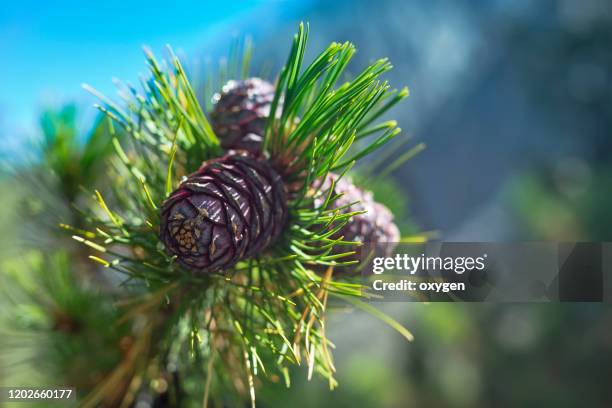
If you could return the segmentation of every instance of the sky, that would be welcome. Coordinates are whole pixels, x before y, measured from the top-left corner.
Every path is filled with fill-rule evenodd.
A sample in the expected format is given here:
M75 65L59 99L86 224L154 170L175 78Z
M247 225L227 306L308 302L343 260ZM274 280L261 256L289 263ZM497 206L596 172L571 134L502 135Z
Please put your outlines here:
M257 23L274 17L269 11L281 9L285 12L294 12L308 2L270 1L185 1L181 2L127 1L108 0L103 2L67 1L62 2L22 0L4 3L0 11L0 127L0 138L34 132L37 125L37 116L43 106L53 105L74 101L81 104L93 103L94 99L82 89L81 84L88 83L106 95L114 94L113 78L135 80L145 69L142 46L147 45L160 55L167 43L176 51L187 54L216 52L217 39L224 39L256 29Z

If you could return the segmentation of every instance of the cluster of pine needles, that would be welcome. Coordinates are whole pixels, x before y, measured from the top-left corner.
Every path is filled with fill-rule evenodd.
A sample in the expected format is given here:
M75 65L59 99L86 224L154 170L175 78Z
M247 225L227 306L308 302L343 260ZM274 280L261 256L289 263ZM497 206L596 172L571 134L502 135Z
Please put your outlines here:
M120 101L116 102L85 86L102 101L98 107L105 117L97 126L103 126L111 152L106 163L106 181L86 195L93 199L93 205L85 199L74 204L71 218L60 226L88 250L88 257L113 276L114 282L105 292L116 310L106 330L118 332L112 341L123 345L115 363L82 400L87 407L104 403L129 405L144 386L163 389L174 403L187 393L202 395L205 407L211 399L227 400L222 390L233 389L238 398L247 397L255 406L255 390L262 379L291 383L291 366L305 366L310 379L316 373L336 387L333 344L327 337L326 310L330 304L343 302L370 312L399 331L408 340L413 336L404 328L365 301L360 280L335 277L334 270L351 262L345 261L355 243L338 238L338 231L357 213L330 206L338 197L313 187L330 172L346 175L360 159L384 146L401 133L395 121L379 122L380 117L409 94L406 89L394 90L379 77L392 67L386 59L378 60L348 81L344 72L356 49L351 43L332 43L308 65L304 61L309 27L301 25L294 38L288 60L276 80L276 90L264 137L264 151L268 160L289 170L283 176L296 193L288 199L289 221L281 238L257 258L246 259L223 273L199 274L181 268L159 242L160 208L171 192L204 161L224 154L207 118L212 94L225 79L248 78L252 51L248 41L234 48L228 65L198 89L191 83L182 64L169 48L167 61L158 62L150 51L145 50L149 72L137 86L118 82ZM75 293L90 293L90 289L75 285ZM399 159L404 160L422 147L418 146ZM94 316L83 316L85 322Z

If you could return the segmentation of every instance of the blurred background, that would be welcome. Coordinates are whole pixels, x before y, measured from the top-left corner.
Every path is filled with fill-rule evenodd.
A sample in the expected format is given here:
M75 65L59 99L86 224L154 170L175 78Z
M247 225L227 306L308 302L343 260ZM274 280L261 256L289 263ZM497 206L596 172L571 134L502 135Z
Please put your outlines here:
M251 34L255 44L253 67L275 73L283 63L298 22L310 22L310 56L332 41L353 41L359 49L352 65L354 72L376 58L389 57L395 68L387 78L394 87L409 86L412 95L389 114L415 142L426 142L426 150L392 173L403 205L399 221L436 234L438 238L451 241L612 241L612 52L612 3L605 0L500 0L461 2L421 0L399 1L303 1L181 2L173 5L163 2L14 2L3 6L0 18L0 154L4 159L23 160L38 155L33 147L49 127L49 110L71 116L76 139L92 137L88 130L96 117L91 98L80 87L86 81L106 95L114 95L113 76L134 82L145 69L141 49L144 43L160 54L167 42L185 59L194 77L208 61L218 61L235 35ZM612 308L602 304L532 304L525 305L400 303L382 306L416 335L411 344L373 318L354 312L338 311L329 323L335 344L340 388L331 393L322 381L305 382L306 373L299 371L292 389L271 385L260 391L260 406L385 406L496 407L515 406L612 406L608 382L612 375ZM18 184L2 175L2 183L16 194L5 194L0 221L5 242L0 247L4 257L17 255L20 226L11 221L18 206Z

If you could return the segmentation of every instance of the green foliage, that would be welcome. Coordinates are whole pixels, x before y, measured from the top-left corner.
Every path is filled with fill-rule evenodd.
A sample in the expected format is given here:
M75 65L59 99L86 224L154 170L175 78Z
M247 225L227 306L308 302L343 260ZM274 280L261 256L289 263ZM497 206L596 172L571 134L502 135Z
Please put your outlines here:
M63 234L59 234L58 223L68 223L78 228L81 224L81 217L78 208L83 202L83 186L95 187L103 189L105 176L104 164L112 152L111 140L108 136L110 122L101 115L95 119L90 127L83 131L79 125L81 115L75 105L70 104L59 108L46 108L40 116L40 128L41 136L35 140L31 155L25 158L19 155L8 155L0 160L3 190L11 192L2 198L4 221L0 223L7 238L0 247L15 250L23 247L30 249L35 248L73 250L76 245Z
M108 122L102 117L97 119L94 125L87 135L83 138L77 122L78 117L76 105L67 105L57 109L46 109L41 116L40 123L43 135L40 145L40 150L42 154L42 167L47 171L51 169L59 181L59 187L68 202L73 202L76 198L80 187L94 185L104 159L112 151L112 146L108 137Z
M355 46L348 42L341 44L333 43L302 71L303 60L308 34L308 26L301 25L295 37L288 60L279 77L264 140L264 149L268 151L273 162L282 169L288 184L299 188L298 202L306 195L314 180L324 176L330 171L344 171L357 160L374 151L399 134L400 130L394 121L369 126L385 111L408 95L407 90L391 91L387 83L378 78L392 67L386 59L378 60L366 68L352 80L337 86L338 81L355 52ZM381 133L375 140L369 142L367 146L345 157L357 139ZM278 105L282 100L282 110Z
M331 171L347 172L357 160L379 148L400 133L394 121L374 123L384 112L407 95L407 91L393 91L378 77L392 67L385 59L374 62L351 81L337 83L355 50L351 43L332 44L308 65L303 62L308 30L301 24L287 63L277 80L277 91L265 135L265 149L272 163L282 173L290 192L290 220L283 237L259 257L245 260L221 274L196 274L180 268L159 242L159 208L184 176L197 169L203 161L222 155L219 143L179 60L170 52L169 63L160 63L146 50L150 76L141 79L140 88L119 84L122 103L116 103L88 88L104 102L99 109L107 116L114 154L110 164L104 197L97 189L92 195L97 205L86 208L78 226L68 227L74 238L96 252L89 258L123 276L121 302L127 306L121 319L141 319L137 348L143 359L125 358L96 388L85 402L95 405L117 390L130 390L147 378L153 365L161 372L171 365L181 377L200 378L205 402L210 397L222 400L228 388L255 401L255 389L261 377L290 384L289 366L306 365L309 379L315 372L327 379L331 388L336 386L330 340L325 336L326 310L330 295L361 306L361 285L332 279L334 266L347 263L341 259L352 253L331 253L334 246L355 244L333 237L354 213L342 213L344 208L330 209L336 197L313 186L313 182ZM228 72L248 73L249 47L245 47L241 65L230 61ZM386 316L382 319L408 337L409 333ZM313 273L312 266L327 267L326 273ZM127 391L121 401L127 402L135 396ZM355 144L373 135L373 141ZM117 129L126 135L119 139Z
M98 380L107 375L122 358L121 341L131 332L126 324L118 324L119 312L113 305L113 297L87 282L74 271L69 255L65 251L44 255L34 251L30 251L17 261L3 261L3 272L0 276L3 300L2 319L4 350L11 354L2 355L3 362L8 366L16 365L15 373L19 372L18 361L37 361L38 374L54 381L54 386L66 385L66 381L81 391L92 389ZM100 330L105 327L113 330Z

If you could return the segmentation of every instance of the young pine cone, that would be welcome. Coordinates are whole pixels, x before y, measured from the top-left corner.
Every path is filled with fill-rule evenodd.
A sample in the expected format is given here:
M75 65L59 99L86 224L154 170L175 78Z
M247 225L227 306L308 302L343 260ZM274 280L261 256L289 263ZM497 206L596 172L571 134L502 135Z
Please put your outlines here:
M341 261L363 261L369 254L364 252L366 247L371 250L376 249L376 256L392 256L394 249L400 238L400 231L393 221L393 215L387 207L375 201L371 192L360 189L345 177L340 178L333 173L329 173L321 186L324 197L331 187L333 181L335 181L333 196L343 194L330 204L330 209L335 209L350 205L340 210L344 213L359 211L367 211L352 217L333 238L343 236L344 241L360 242L365 245L357 247L336 246L332 252L339 253L354 250L355 254L338 260ZM347 267L351 270L359 269L362 265L357 264ZM321 205L324 198L315 200L315 205ZM339 271L347 271L343 266Z
M201 272L214 272L230 268L242 259L257 255L261 252L280 235L287 217L286 192L280 177L267 162L257 159L243 151L204 162L199 170L189 176L170 196L165 202L161 211L160 237L168 252L176 257L178 263L191 270Z
M260 152L266 123L275 92L274 86L268 82L259 78L251 78L244 80L231 80L224 85L221 93L215 95L216 103L211 114L211 122L215 133L219 138L222 147L226 149L243 149L255 154Z

